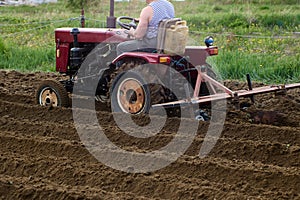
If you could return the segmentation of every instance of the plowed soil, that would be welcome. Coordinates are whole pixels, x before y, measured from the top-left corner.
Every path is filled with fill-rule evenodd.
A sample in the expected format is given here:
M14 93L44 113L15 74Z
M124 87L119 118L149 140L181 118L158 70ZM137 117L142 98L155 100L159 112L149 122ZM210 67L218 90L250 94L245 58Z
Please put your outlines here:
M264 94L255 97L256 103L249 108L238 111L229 108L222 134L214 148L205 158L197 157L209 122L199 122L199 129L194 141L187 151L177 161L166 167L155 172L134 174L118 171L106 166L94 158L84 147L80 140L74 125L71 108L48 108L37 105L35 101L35 94L36 88L41 81L47 79L60 79L57 74L49 73L22 73L14 71L0 71L0 199L172 199L300 199L300 89L291 90L285 95ZM111 113L103 107L103 111L98 111L103 117L98 119L104 127L109 138L127 149L138 149L143 145L119 136L120 131L111 121ZM159 147L163 145L173 133L173 127L178 123L175 118L167 127L164 132L151 142L151 148ZM246 87L245 83L229 81L225 83L230 89L241 89Z

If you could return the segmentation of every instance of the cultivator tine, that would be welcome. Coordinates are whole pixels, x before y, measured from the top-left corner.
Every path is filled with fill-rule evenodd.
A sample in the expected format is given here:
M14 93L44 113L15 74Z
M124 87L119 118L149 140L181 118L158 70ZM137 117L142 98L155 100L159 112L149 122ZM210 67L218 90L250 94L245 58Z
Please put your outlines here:
M233 98L232 102L235 107L236 110L239 110L240 109L240 105L239 96L237 92L235 92L233 96Z
M252 89L252 84L250 76L250 74L247 74L246 76L248 85L248 89L251 91L253 88ZM254 103L254 95L251 95L250 98L251 102Z

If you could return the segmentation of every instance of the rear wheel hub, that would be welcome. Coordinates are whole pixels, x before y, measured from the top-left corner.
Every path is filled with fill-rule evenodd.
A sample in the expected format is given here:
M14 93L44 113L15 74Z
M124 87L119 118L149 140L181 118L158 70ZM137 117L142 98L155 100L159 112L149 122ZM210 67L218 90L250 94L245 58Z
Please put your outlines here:
M144 89L142 85L138 80L129 78L124 80L123 80L119 87L118 93L117 96L118 103L123 111L129 113L134 114L139 112L144 107L145 103L145 93Z

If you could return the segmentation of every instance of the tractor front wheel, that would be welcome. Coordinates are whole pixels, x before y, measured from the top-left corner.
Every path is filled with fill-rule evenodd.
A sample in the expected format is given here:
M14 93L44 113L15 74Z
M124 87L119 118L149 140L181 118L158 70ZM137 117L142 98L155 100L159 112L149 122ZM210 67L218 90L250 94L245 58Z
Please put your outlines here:
M68 107L69 105L69 99L68 94L65 88L59 81L53 80L46 80L42 82L38 88L36 93L36 97L37 103L44 106L55 107Z

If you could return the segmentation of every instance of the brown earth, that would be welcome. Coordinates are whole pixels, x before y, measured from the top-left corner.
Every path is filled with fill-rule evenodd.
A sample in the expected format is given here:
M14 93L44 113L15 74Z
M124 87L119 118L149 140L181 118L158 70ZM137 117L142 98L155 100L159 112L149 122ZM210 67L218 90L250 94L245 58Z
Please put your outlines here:
M300 199L300 89L288 91L286 95L263 94L255 97L256 103L249 108L241 111L229 110L221 136L213 149L208 156L201 158L197 156L205 135L208 122L199 122L199 129L194 141L185 154L180 157L177 161L164 168L154 172L146 173L129 173L118 171L106 166L94 158L84 147L78 136L74 125L71 108L46 108L35 104L35 91L40 81L50 78L58 79L57 74L47 73L22 73L14 71L0 71L0 192L0 199ZM138 140L131 140L126 137L121 137L122 133L113 122L111 112L98 110L99 120L109 138L124 148L129 150L159 148L168 142L176 130L177 119L170 119L163 133L152 139L151 144ZM225 83L230 89L239 89L247 87L245 83L231 81Z

